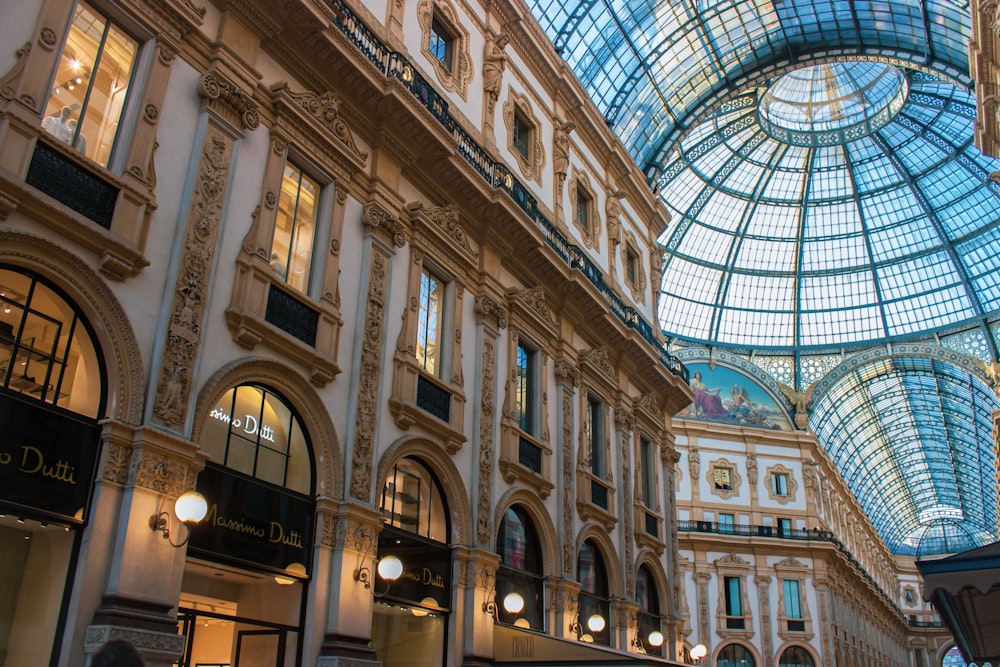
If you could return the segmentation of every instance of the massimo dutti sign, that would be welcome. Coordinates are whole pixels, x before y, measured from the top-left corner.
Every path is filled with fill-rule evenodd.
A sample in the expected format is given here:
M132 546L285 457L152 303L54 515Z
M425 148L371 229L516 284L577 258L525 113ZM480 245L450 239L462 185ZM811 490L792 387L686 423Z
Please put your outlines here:
M54 519L77 523L85 521L96 468L100 429L95 423L67 414L63 414L5 396L0 396L0 486L4 502L47 515Z
M283 572L289 565L297 563L303 565L308 573L311 567L314 514L313 503L287 492L209 463L199 475L197 489L208 500L208 512L202 523L192 529L189 548L194 550Z

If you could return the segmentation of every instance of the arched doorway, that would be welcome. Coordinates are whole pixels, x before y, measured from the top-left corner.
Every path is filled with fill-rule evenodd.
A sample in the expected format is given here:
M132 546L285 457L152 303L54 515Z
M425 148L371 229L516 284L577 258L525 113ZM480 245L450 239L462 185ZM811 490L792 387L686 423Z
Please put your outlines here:
M783 651L779 660L779 667L815 667L815 663L810 653L804 647L798 646L790 646Z
M638 640L643 651L647 654L664 657L664 638L662 632L662 619L660 611L659 594L652 574L647 565L641 565L636 574L636 601L639 607L637 616L638 634Z
M745 647L739 644L730 644L723 647L719 652L716 663L716 667L756 667L755 661L749 650Z
M537 532L530 518L522 508L516 505L506 509L499 528L496 548L501 560L496 576L495 602L497 606L497 617L500 622L523 628L544 631L544 581L542 557ZM518 594L524 602L524 609L517 613L505 609L506 596L512 593Z

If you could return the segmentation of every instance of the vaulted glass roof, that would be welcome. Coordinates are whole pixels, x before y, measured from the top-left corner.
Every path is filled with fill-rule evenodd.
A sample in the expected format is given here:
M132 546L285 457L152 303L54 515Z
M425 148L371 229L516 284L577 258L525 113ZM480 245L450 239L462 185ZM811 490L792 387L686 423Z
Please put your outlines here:
M900 339L968 323L1000 309L1000 255L994 250L1000 238L1000 186L988 177L1000 163L981 154L972 143L975 103L966 91L930 75L879 63L848 62L814 66L784 75L763 94L754 91L725 104L684 139L666 163L659 183L672 219L662 241L667 248L659 320L664 331L688 340L756 349L816 350Z
M899 554L924 555L958 552L996 540L997 492L993 477L995 468L990 411L1000 408L996 395L982 381L963 370L942 362L923 358L900 357L876 361L841 378L814 406L810 424L890 549Z
M672 216L662 240L665 250L658 319L665 334L678 345L707 345L774 359L774 368L791 374L781 380L804 393L851 351L929 337L981 341L980 361L996 360L1000 331L1000 187L990 176L1000 165L972 145L976 109L968 73L969 3L965 0L721 0L525 0L528 6L662 199ZM999 404L988 386L969 371L921 356L879 361L843 376L810 405L810 427L835 461L891 550L906 554L948 553L994 541L997 536L996 485L989 415Z

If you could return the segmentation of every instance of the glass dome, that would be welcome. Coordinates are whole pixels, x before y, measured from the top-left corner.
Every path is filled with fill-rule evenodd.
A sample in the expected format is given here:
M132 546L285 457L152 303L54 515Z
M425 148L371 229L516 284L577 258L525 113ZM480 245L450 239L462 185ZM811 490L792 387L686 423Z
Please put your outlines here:
M661 241L667 249L658 318L665 333L692 341L759 350L823 350L896 340L969 323L1000 309L1000 257L990 249L1000 241L1000 187L988 177L1000 162L982 155L972 143L975 102L967 92L932 76L875 63L851 62L811 67L786 75L759 98L755 90L720 108L712 117L692 130L666 165L660 183L662 196L673 217Z

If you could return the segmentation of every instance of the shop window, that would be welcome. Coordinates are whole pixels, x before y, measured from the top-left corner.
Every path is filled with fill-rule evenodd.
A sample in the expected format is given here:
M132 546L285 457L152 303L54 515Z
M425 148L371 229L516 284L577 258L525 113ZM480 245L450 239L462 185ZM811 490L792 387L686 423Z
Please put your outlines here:
M538 352L520 339L517 345L516 374L516 404L518 424L522 431L533 436L537 436L538 414L537 388L538 382Z
M755 667L755 661L751 653L744 646L737 644L730 644L723 647L719 652L716 664L717 667Z
M790 646L783 651L779 660L779 667L814 667L815 663L812 657L807 650L800 646Z
M279 396L265 387L247 384L231 388L220 398L208 415L202 431L201 445L213 463L265 482L308 496L313 495L313 468L311 451L299 418L288 404Z
M416 460L407 458L398 461L388 475L382 491L380 507L385 523L393 527L442 543L448 543L448 526L443 496L436 480L425 466Z
M637 622L637 635L635 639L641 652L646 654L664 657L664 637L662 631L662 617L660 613L659 595L648 566L642 564L636 574L636 601L638 605Z
M500 566L496 574L495 601L498 622L522 628L544 631L544 575L539 541L532 522L525 512L518 507L512 507L505 512L500 525L497 540L497 551L500 558ZM516 612L507 610L505 603L507 596L516 593L525 604L522 610Z
M42 124L43 129L58 140L74 148L98 164L107 167L110 163L132 85L133 73L139 49L139 43L118 26L87 3L80 1L75 10L55 75Z
M724 590L726 625L727 629L745 629L745 624L742 594L742 578L737 576L726 576L724 579Z
M450 528L447 521L448 511L438 480L422 462L413 458L402 458L388 472L379 502L385 524L378 538L377 562L391 557L398 559L403 572L395 581L383 582L377 573L372 588L376 601L373 610L371 644L377 660L387 667L398 665L443 665L445 658L445 634L452 602Z
M804 632L806 628L801 606L800 581L793 579L786 579L782 581L787 626L789 632Z
M312 261L314 240L317 228L320 190L320 185L295 164L289 162L285 165L271 248L270 264L276 275L290 286L303 293L307 292Z
M92 336L77 312L59 293L33 277L10 269L0 268L0 386L27 399L59 407L90 418L98 417L104 401L103 377Z
M450 72L453 70L454 53L455 45L455 38L451 31L445 25L440 16L435 14L432 20L429 41L429 49L432 54L443 67Z
M580 641L610 645L613 634L606 569L599 551L593 542L587 540L582 544L578 557L577 575L581 588L578 600L578 613L572 628Z

